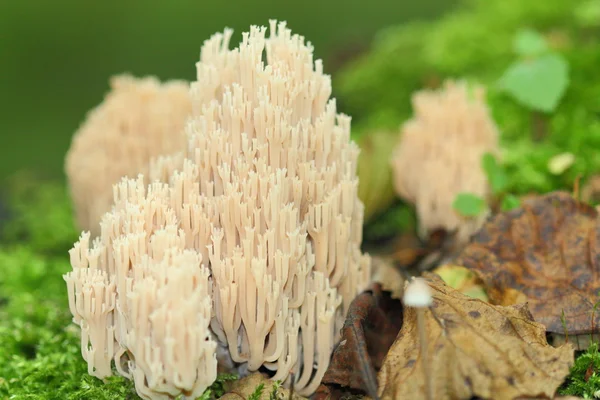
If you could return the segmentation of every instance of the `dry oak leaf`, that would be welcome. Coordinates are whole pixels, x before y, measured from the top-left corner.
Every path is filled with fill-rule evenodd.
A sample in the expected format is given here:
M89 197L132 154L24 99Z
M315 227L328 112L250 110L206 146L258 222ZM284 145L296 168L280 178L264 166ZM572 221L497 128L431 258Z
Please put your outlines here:
M572 347L568 344L557 348L548 345L545 336L545 328L532 320L526 304L505 307L491 305L480 300L469 297L449 287L435 274L428 273L423 275L432 289L433 305L425 311L427 346L428 350L426 363L434 400L467 399L474 397L486 399L505 400L523 397L551 398L568 373L574 359ZM423 373L416 313L415 308L405 307L403 325L380 370L378 395L383 399L425 399L425 379Z
M568 335L573 336L592 332L592 326L600 326L600 312L595 317L595 322L591 320L593 305L599 300L600 280L600 226L596 209L575 199L568 192L555 192L525 200L520 208L496 215L488 221L474 237L455 262L474 271L483 282L492 303L506 305L527 301L534 320L544 325L549 333L565 334L561 318L563 309Z
M267 378L267 376L260 373L255 373L238 380L232 382L226 386L228 392L219 399L224 400L245 400L255 393L258 386L262 384L263 388L260 396L260 400L270 400L274 398L278 400L305 400L307 399L294 393L290 393L290 390L281 387L274 388L275 382Z
M402 305L399 299L394 299L391 293L382 290L382 285L378 283L373 283L370 290L364 292L357 296L352 302L341 333L341 341L334 351L331 362L315 395L315 399L335 399L346 398L348 394L359 393L365 393L371 397L375 397L377 392L377 378L376 374L380 369L386 356L400 329L402 322Z

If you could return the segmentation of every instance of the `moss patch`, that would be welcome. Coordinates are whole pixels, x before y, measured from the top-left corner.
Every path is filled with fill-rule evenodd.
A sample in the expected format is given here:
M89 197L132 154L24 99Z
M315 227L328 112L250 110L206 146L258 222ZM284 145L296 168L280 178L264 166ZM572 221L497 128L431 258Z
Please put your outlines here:
M594 342L588 349L577 357L571 371L571 373L568 379L559 391L560 394L567 395L580 396L586 398L596 398L594 394L600 390L600 354L598 348L598 343Z

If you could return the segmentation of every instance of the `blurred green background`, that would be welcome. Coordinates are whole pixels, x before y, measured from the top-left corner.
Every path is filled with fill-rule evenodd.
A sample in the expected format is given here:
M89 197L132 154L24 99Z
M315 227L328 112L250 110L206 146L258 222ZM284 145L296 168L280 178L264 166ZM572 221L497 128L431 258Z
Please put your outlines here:
M440 15L452 7L456 0L314 0L292 1L261 0L249 1L162 1L154 0L119 2L115 1L87 2L72 0L47 1L35 0L13 1L0 1L0 146L0 181L22 169L42 171L50 177L63 178L63 158L72 137L88 110L100 102L108 88L108 78L113 74L129 72L139 76L151 74L163 79L181 78L191 80L194 76L194 66L202 42L212 34L228 26L236 29L235 43L242 32L252 24L266 25L271 17L287 21L293 31L302 34L315 45L317 57L323 58L327 71L331 73L347 55L367 46L378 30L413 19L429 19Z

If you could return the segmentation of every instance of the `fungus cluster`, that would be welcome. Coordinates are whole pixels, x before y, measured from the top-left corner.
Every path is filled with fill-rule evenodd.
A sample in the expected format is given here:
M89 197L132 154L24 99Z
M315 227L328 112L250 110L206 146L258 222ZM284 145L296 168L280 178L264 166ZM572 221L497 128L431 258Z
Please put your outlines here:
M164 156L151 166L151 183L146 185L144 177L124 178L114 187L113 209L102 217L100 233L94 240L85 232L70 252L73 271L65 275L73 319L82 329L82 351L94 376L108 377L113 359L119 373L134 380L138 393L148 399L172 398L180 393L192 397L203 391L216 378L216 347L226 347L232 360L254 371L262 367L273 371L273 378L294 385L295 391L307 395L314 392L326 370L350 301L368 284L371 259L360 251L364 207L357 196L357 147L350 139L350 118L337 113L329 76L324 75L321 60L313 60L313 47L282 24L271 21L269 38L265 28L252 26L237 49L229 50L230 30L213 36L203 44L195 82L191 84L192 112L185 129L188 140L180 156Z
M91 231L96 236L99 232L99 222L103 214L111 209L113 199L112 188L124 176L136 177L139 173L148 174L149 163L154 157L181 150L185 145L185 136L183 132L186 119L191 111L191 102L189 94L189 84L182 81L170 81L162 84L154 77L138 78L128 75L122 75L111 78L109 92L102 103L90 112L82 125L76 133L66 157L65 169L76 214L76 220L80 229Z
M487 199L490 194L490 187L481 165L482 156L486 153L498 154L499 150L499 134L485 101L485 89L480 86L469 87L465 82L447 81L442 89L436 90L425 90L415 93L412 98L414 117L403 125L400 140L393 153L392 162L395 190L402 198L416 205L421 233L425 235L439 228L456 232L456 242L464 244L481 225L485 219L485 215L467 219L460 216L453 208L453 201L459 193L468 192Z

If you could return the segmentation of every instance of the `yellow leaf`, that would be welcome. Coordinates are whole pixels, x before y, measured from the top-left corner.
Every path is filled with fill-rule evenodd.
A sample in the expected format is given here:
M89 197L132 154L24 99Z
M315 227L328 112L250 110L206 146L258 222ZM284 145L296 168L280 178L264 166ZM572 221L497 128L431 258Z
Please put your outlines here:
M466 399L474 397L501 400L510 400L522 397L539 397L552 398L567 375L574 359L573 349L569 344L556 348L547 344L544 326L533 321L526 304L505 307L492 305L462 294L448 286L435 274L425 274L433 295L433 305L425 311L427 359L423 360L420 353L419 333L417 327L417 310L406 306L401 330L385 359L379 375L379 395L382 399L425 399L425 383L430 382L433 398L437 400ZM428 372L426 378L423 372L423 361Z

